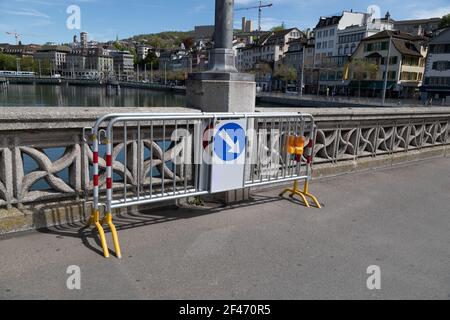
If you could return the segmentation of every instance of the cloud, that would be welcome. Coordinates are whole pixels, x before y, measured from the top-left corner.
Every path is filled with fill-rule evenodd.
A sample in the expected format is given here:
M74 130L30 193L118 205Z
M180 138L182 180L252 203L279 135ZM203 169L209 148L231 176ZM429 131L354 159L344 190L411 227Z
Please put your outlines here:
M190 13L198 13L203 11L207 8L206 5L202 4L200 5L198 5L193 8L192 9L191 11L190 9Z
M446 7L435 8L429 9L417 9L412 12L412 17L416 19L424 19L428 18L441 17L450 13L450 5Z
M28 16L44 18L50 18L48 15L37 10L33 9L22 9L18 10L3 10L1 11L7 14L14 15Z

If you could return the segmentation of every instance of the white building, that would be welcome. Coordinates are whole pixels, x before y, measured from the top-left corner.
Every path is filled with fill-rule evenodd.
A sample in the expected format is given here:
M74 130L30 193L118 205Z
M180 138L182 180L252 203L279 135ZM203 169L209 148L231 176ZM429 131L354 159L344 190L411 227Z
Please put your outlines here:
M369 37L381 31L388 30L393 30L394 25L394 21L390 19L389 12L383 19L375 20L369 15L366 15L364 23L361 25L352 25L345 28L337 31L338 33L337 52L335 51L333 55L342 56L352 55L355 51L361 40L365 38Z
M314 30L315 38L315 65L320 68L325 58L337 55L338 52L337 45L339 38L338 31L343 30L351 26L361 26L365 24L367 20L367 14L354 12L344 11L341 16L321 17L317 25Z
M53 45L55 46L45 46L38 50L33 56L35 60L42 62L48 62L51 67L53 72L61 72L66 66L66 62L67 56L70 51L70 48L65 46L59 46Z
M305 36L298 28L292 28L290 29L269 33L260 37L260 39L255 43L237 49L237 68L241 71L246 71L254 69L256 64L259 62L265 62L271 65L273 69L276 69L279 63L283 59L289 48L288 42Z
M367 13L361 13L344 11L341 16L337 16L321 18L315 29L316 42L315 47L315 65L319 70L320 74L319 85L319 90L323 92L327 92L327 88L332 89L337 93L343 90L347 84L342 80L343 70L350 57L356 50L361 40L376 34L381 31L393 29L393 23L388 12L383 19L377 19Z
M152 47L151 46L139 45L137 48L137 56L138 60L143 60L147 57L148 53L152 50Z
M450 104L450 28L447 28L436 36L429 44L429 49L426 63L424 84L422 88L423 98L432 99L435 101L444 101L445 104Z

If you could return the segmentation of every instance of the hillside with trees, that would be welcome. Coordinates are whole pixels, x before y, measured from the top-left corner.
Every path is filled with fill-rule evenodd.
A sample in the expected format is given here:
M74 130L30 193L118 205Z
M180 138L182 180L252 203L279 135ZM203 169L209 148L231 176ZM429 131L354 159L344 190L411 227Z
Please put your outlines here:
M183 31L170 31L168 32L163 32L155 34L143 34L134 36L131 38L125 40L128 41L132 41L141 43L149 45L157 48L164 49L174 49L180 47L181 43L186 43L187 39L191 39L195 36L193 31L181 32Z

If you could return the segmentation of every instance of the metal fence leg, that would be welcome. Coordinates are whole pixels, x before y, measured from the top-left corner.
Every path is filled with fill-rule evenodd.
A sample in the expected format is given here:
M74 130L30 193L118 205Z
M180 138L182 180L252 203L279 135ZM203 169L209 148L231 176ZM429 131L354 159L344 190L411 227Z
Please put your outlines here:
M109 258L109 252L107 244L104 230L100 221L100 214L98 210L94 210L89 220L88 226L95 226L99 234L100 239L104 255L105 258Z
M290 188L285 189L280 195L280 197L284 196L286 193L290 193L290 197L292 197L295 195L297 195L301 197L306 207L310 208L310 205L305 196L299 189L298 186L298 180L294 181L294 184L292 189Z
M301 192L299 193L304 194L302 195L309 198L313 201L317 208L321 209L321 205L316 197L310 193L309 192L309 179L305 179L304 190Z
M313 129L314 132L311 139L310 140L306 149L307 167L307 178L305 179L304 188L303 192L301 192L304 196L310 198L315 204L317 208L321 209L321 206L319 202L316 197L309 192L309 182L311 178L312 172L312 166L314 155L314 150L316 135L316 129Z
M122 258L118 235L115 225L113 223L112 219L112 215L111 213L107 213L101 223L103 226L103 224L107 224L111 230L114 246L117 258L121 259Z
M314 203L317 208L321 209L321 205L316 197L309 192L309 183L311 172L312 162L313 158L315 134L314 134L312 140L311 138L306 149L307 167L307 176L308 176L305 180L304 187L303 191L299 190L298 185L298 181L295 181L292 189L287 189L282 192L279 196L284 196L284 194L289 193L292 198L295 194L296 195L300 196L307 207L309 208L311 207L307 199L310 198Z

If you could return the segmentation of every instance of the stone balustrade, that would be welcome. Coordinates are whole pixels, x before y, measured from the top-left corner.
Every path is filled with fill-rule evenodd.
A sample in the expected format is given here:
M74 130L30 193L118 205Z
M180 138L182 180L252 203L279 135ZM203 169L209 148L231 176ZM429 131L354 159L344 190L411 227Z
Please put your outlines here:
M91 176L92 153L88 145L82 140L82 128L91 126L100 115L113 112L167 112L168 108L127 108L2 108L0 115L0 233L67 222L77 218L65 219L57 218L58 207L84 203L90 199L92 187ZM330 175L429 157L434 156L446 156L450 143L450 108L418 108L320 109L265 108L257 111L299 111L312 113L315 117L318 128L315 150L316 176ZM133 167L126 168L118 162L115 166L115 173L121 176L126 175L131 184L135 173ZM15 222L11 222L11 217L17 220L17 213L21 216L34 216L28 224L19 225ZM43 222L39 218L45 208L57 208L52 211L53 218L49 220L47 215ZM169 160L178 146L174 145L170 150L160 152L159 156L165 153L164 159ZM161 161L159 170L171 179L171 170ZM170 112L192 112L196 110L183 108L171 108ZM1 219L10 219L11 224L6 227L1 223ZM131 153L133 159L137 153ZM104 163L100 161L101 170Z

